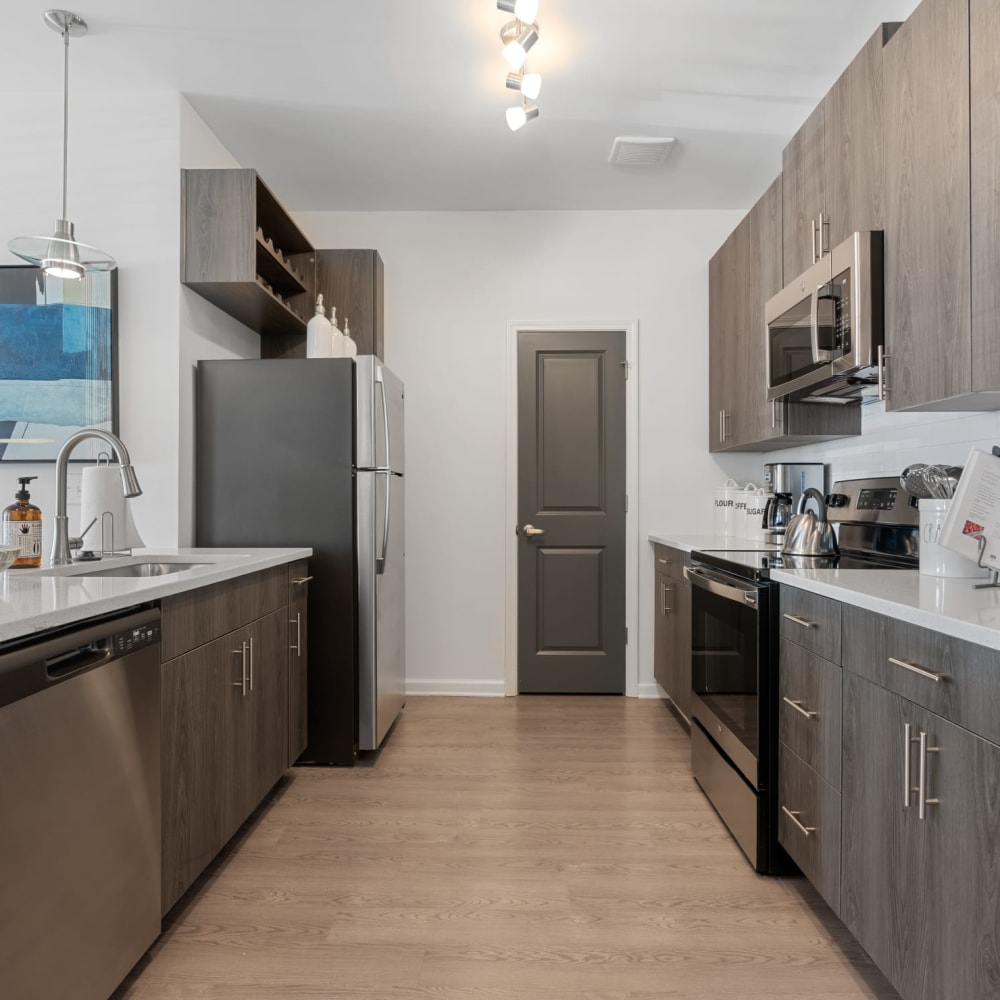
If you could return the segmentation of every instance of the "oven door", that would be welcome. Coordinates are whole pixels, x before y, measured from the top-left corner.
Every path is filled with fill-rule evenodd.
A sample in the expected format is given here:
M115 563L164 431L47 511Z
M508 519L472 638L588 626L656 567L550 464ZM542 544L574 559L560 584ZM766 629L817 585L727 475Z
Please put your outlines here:
M768 586L747 581L698 564L684 568L685 575L692 584L692 715L755 790L766 787L766 768L759 767L759 743L762 731L762 700L768 689L766 677L761 685L761 670L766 671L769 660L768 637Z

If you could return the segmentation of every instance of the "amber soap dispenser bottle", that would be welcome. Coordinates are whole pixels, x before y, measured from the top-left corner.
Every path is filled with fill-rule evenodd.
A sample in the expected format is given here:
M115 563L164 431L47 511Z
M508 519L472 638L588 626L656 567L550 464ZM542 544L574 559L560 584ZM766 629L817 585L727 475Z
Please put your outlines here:
M5 544L20 547L20 556L12 563L13 568L29 568L41 566L42 533L42 512L38 507L30 503L29 483L36 477L19 477L20 488L15 495L15 502L3 510L3 536Z

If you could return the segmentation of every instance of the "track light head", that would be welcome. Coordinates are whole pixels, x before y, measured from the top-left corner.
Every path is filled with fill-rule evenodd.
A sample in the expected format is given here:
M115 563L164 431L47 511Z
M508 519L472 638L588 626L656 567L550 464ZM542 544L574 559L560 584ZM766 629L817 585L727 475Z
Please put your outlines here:
M509 73L506 79L506 88L521 92L527 99L534 100L539 96L541 84L541 75L534 73Z
M512 68L516 71L521 69L527 57L528 52L538 40L538 28L536 24L522 25L518 19L507 23L501 30L501 39L504 43L503 56Z
M528 121L538 117L539 113L538 105L523 103L510 108L506 112L506 121L511 131L517 131Z
M530 24L534 22L537 15L538 7L538 0L497 0L497 9L505 12L514 14L515 18L525 23Z

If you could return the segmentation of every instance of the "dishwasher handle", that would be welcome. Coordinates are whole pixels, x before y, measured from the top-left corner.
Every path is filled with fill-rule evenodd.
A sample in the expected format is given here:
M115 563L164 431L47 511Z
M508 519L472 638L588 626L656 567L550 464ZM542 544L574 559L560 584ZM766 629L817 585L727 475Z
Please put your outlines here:
M114 651L108 640L104 639L97 642L87 643L77 648L46 659L45 663L46 675L50 680L65 679L74 674L82 672L111 659L114 655Z
M142 648L159 643L160 633L160 614L158 609L150 608L88 621L40 635L0 652L0 708L66 681Z

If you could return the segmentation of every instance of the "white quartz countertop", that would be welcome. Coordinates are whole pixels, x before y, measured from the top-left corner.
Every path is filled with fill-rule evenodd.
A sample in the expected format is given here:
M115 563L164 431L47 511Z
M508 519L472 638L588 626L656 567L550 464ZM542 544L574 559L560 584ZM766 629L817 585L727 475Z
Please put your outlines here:
M110 613L311 556L311 548L209 549L139 549L132 557L62 567L33 569L10 569L0 574L0 642L6 642ZM94 576L94 572L129 563L158 561L206 564L163 576L146 578Z
M777 550L780 544L730 535L697 534L684 534L662 531L655 531L648 534L649 541L672 547L685 552L699 551L758 551L769 549Z

